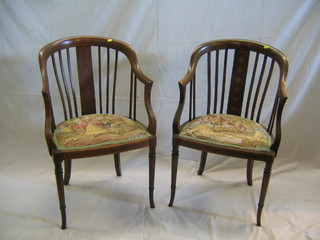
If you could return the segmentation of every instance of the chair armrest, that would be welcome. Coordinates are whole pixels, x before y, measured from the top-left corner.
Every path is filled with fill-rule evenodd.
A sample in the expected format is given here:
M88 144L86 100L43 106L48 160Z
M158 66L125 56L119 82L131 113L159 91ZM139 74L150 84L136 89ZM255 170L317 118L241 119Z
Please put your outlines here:
M43 89L42 93L44 101L45 107L45 138L47 143L49 154L52 155L52 150L57 148L53 140L53 132L55 128L54 117L52 109L51 99L49 93L44 90Z
M144 74L140 68L138 64L134 64L132 68L135 75L139 81L145 85L144 92L144 101L149 122L148 125L147 129L151 135L156 135L156 120L155 116L151 103L151 90L153 85L153 81Z
M152 85L153 83L151 82L150 84L146 84L145 87L144 96L144 100L147 113L149 121L149 123L147 129L151 135L156 135L156 120L154 112L152 108L151 101L151 91Z
M194 73L194 68L189 68L189 69L186 75L178 82L180 95L179 100L179 104L174 117L173 124L173 132L174 134L178 134L179 133L181 129L181 125L180 120L181 122L181 117L183 110L185 102L186 92L186 87L190 82Z
M279 100L277 109L276 114L276 120L275 118L276 123L275 138L273 143L271 147L271 150L275 152L277 154L278 149L281 141L282 132L281 131L281 122L283 109L288 97L285 86L285 82L283 81L282 80L278 91L278 96Z

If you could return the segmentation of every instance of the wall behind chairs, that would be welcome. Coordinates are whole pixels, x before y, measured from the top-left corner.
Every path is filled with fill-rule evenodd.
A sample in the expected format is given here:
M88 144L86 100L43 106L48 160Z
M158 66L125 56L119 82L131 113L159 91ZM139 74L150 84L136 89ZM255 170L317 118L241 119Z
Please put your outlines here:
M190 55L196 46L206 41L223 38L238 38L260 41L278 48L288 56L290 64L287 86L289 97L283 116L283 140L279 152L279 163L290 163L303 167L320 167L319 139L320 131L317 126L320 118L319 103L320 50L319 46L320 32L320 2L316 0L291 0L277 1L249 0L243 1L233 0L229 1L219 0L123 0L119 1L113 0L63 0L1 0L0 5L0 126L1 143L45 145L43 134L44 108L41 93L41 81L37 57L40 48L50 42L63 37L82 35L98 35L119 39L132 45L135 49L142 69L154 82L152 97L158 124L158 154L170 156L171 152L171 131L172 121L179 99L177 82L187 71ZM182 157L186 159L198 159L198 153L181 150Z

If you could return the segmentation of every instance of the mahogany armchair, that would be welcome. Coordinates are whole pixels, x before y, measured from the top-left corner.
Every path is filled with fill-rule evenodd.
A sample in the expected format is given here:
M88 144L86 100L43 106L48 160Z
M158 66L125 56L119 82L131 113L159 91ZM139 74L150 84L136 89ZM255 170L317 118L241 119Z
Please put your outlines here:
M121 176L120 153L131 150L147 147L149 148L149 199L151 208L155 207L153 198L154 186L156 137L156 120L151 105L151 90L153 82L140 69L135 51L129 44L110 38L87 36L67 38L55 41L42 48L39 53L39 61L43 85L42 91L45 108L45 136L49 152L54 162L57 188L62 218L62 229L66 229L66 212L64 190L64 186L69 184L71 173L71 159L84 158L110 154L114 154L114 161L117 176ZM64 162L64 175L63 177L62 162ZM146 126L142 121L147 122Z
M180 100L173 122L173 142L172 159L171 198L168 206L172 206L175 196L179 150L180 146L202 151L198 175L202 175L204 170L208 152L247 160L247 184L252 186L252 173L254 160L265 162L265 166L257 212L257 225L261 227L261 217L271 173L272 166L280 144L281 136L281 116L287 97L285 85L288 69L288 61L286 56L278 50L268 45L257 42L242 40L217 40L204 43L196 48L191 57L189 68L186 74L179 82ZM188 106L184 112L186 97ZM182 125L180 122L182 118L186 118Z

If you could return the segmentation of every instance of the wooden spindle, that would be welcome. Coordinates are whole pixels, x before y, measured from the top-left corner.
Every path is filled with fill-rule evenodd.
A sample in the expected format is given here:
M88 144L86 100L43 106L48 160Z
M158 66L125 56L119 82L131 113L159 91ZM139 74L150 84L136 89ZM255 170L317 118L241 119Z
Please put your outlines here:
M275 98L275 99L271 115L268 126L267 130L271 135L273 128L275 119L277 110L278 109L279 99L278 93Z
M218 96L218 89L219 83L218 85L219 79L219 50L216 51L215 68L215 81L214 98L214 106L213 113L217 113Z
M133 120L136 120L137 106L136 107L137 103L137 78L135 74L134 76L134 98L133 105L134 103L133 109L134 117L133 115Z
M259 57L259 53L256 53L254 64L254 65L251 77L249 90L248 93L246 108L245 113L245 118L247 118L249 113L249 108L251 100L251 97L252 93L255 80L255 77L258 64Z
M117 78L118 62L118 50L116 50L115 53L115 62L114 73L113 86L112 107L112 114L115 114L115 102L116 88Z
M64 96L60 82L60 80L57 68L54 53L52 56L51 54L52 64L53 68L56 81L57 85L59 91L62 104L63 111L65 120L69 119L68 118L67 113L66 106L64 98Z
M228 49L225 49L224 60L223 74L222 87L221 94L221 98L220 113L223 113L224 105L225 92L226 80L227 67L228 53Z
M102 113L102 108L103 110L102 104L103 106L102 101L102 75L101 58L101 48L102 47L98 46L98 86L99 90L98 88L99 100L99 112Z
M109 91L110 85L109 87L110 83L110 48L107 48L107 64L106 81L106 113L109 113Z
M273 70L275 61L273 60L272 60L269 70L269 71L266 83L265 84L263 92L261 98L259 106L257 116L257 120L255 121L259 122L260 121L260 117L262 109L266 95L269 85Z
M193 119L197 118L196 117L196 75L194 75L193 82L194 82L193 87Z
M133 118L132 115L132 107L133 91L133 85L134 79L133 72L131 69L130 78L130 94L129 99L130 97L129 102L129 117L132 118Z
M251 116L251 120L255 119L254 118L255 112L256 107L259 94L263 78L266 65L267 60L267 56L264 56L264 58L262 66L260 73L260 75L259 80L257 85L255 94L253 103L252 107Z
M211 104L211 93L212 89L210 88L212 88L211 83L211 52L208 52L207 57L207 82L208 86L207 99L207 114L211 113L210 112Z
M65 94L66 96L67 102L69 113L69 118L73 118L71 102L70 97L69 90L66 78L64 65L62 57L62 55L61 51L58 52L59 60L60 70L62 78L64 89Z
M71 90L73 98L74 107L75 117L78 117L78 109L76 95L75 90L72 70L71 63L70 52L69 48L66 49L67 55L67 63L68 67L69 79Z
M189 91L190 89L189 96L189 121L193 120L192 119L192 107L193 93L193 89L194 81L193 83L194 76L193 76L191 81L190 84Z

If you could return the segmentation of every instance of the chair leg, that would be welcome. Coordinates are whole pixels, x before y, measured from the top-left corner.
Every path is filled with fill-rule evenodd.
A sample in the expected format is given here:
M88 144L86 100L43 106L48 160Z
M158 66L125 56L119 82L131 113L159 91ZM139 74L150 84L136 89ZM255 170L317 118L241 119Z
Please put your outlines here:
M269 162L266 162L266 166L265 167L264 172L261 189L260 193L259 204L258 202L257 220L257 226L261 226L261 217L265 199L269 183L271 174L272 167L273 161Z
M60 159L54 159L55 170L56 182L59 200L61 214L62 222L61 228L64 229L66 229L66 213L65 198L64 189L63 178L63 174L62 165Z
M247 162L247 183L250 187L251 186L253 185L252 180L252 174L253 170L254 160L248 159Z
M169 207L172 207L175 196L176 187L177 169L178 165L179 149L179 145L175 144L173 145L172 158L172 163L171 186L171 196L169 204Z
M201 159L199 168L197 173L198 175L202 175L203 172L206 164L207 154L207 152L202 151L201 154Z
M155 150L155 146L150 146L149 153L149 194L150 208L155 208L154 199L154 189L155 171L155 161L156 157Z
M121 169L120 154L121 153L118 153L114 154L114 160L116 172L117 176L121 176L122 174Z
M70 181L71 176L72 160L70 159L66 159L68 160L64 160L64 185L68 185Z

